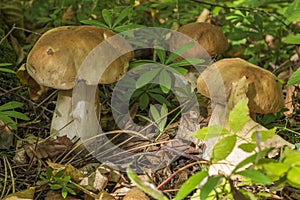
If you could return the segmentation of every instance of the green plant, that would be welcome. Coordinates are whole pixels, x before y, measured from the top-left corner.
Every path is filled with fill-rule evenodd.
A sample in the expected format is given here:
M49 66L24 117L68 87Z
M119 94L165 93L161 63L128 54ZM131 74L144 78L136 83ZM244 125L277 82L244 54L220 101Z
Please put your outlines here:
M48 166L46 170L45 174L40 175L40 178L44 183L49 185L51 190L61 190L61 194L63 198L66 198L69 193L73 195L76 195L76 193L73 189L77 187L72 183L71 182L71 177L68 175L64 176L64 170L61 170L56 173L54 173L52 168Z
M81 20L80 22L84 24L89 25L99 26L104 28L109 29L118 33L121 32L131 29L143 27L140 25L131 23L132 20L130 16L134 9L130 6L126 6L121 8L123 9L119 12L115 12L114 10L103 9L102 12L102 17L104 21L104 23L97 20Z
M18 108L19 108L23 106L23 103L12 101L7 103L6 103L0 106L0 120L1 120L11 128L11 129L16 130L17 130L17 125L15 121L12 118L20 119L25 120L29 120L29 118L24 114L20 112L12 110Z

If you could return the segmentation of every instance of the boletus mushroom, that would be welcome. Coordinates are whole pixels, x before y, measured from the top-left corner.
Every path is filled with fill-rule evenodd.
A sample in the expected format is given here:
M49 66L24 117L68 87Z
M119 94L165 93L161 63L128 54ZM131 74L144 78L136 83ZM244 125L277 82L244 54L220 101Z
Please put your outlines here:
M71 140L75 135L75 128L72 116L72 88L74 87L77 73L83 62L90 52L98 45L102 42L115 35L115 33L109 30L100 27L90 26L63 26L49 30L40 37L31 50L28 56L26 64L26 69L30 76L41 86L46 87L53 88L58 90L58 97L55 110L52 121L50 133L58 133L59 136L67 135ZM132 51L124 54L112 62L105 70L102 76L99 80L99 84L110 84L118 80L124 75L128 68L129 62L133 55ZM124 40L120 43L122 44L110 43L108 44L112 46L106 51L117 51L121 52L121 48L131 49L130 45ZM98 109L98 105L95 105L95 109Z
M282 91L280 83L278 81L277 77L267 70L239 58L225 58L227 59L222 59L216 62L205 70L203 72L199 77L197 81L197 88L200 93L207 97L211 98L217 103L225 105L229 97L232 87L232 83L239 81L245 75L249 87L246 95L249 99L248 105L249 109L252 114L259 113L263 114L279 112L284 105L284 100ZM220 91L225 91L225 95L223 98Z
M220 29L216 26L209 23L201 22L197 22L195 23L190 23L183 26L179 28L178 32L179 32L189 37L187 38L191 39L199 43L202 46L197 46L197 45L193 47L184 54L183 57L188 58L207 58L208 55L212 57L219 55L226 51L228 47L228 42L226 37ZM189 42L179 34L174 34L170 39L170 50L173 51L184 44Z

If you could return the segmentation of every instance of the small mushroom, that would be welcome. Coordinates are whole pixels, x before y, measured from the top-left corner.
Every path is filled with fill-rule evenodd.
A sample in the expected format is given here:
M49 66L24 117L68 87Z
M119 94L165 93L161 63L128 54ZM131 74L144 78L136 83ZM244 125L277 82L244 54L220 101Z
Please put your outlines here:
M197 22L195 23L190 23L180 27L178 31L183 34L187 36L193 40L199 43L202 47L196 46L193 47L182 56L188 58L207 58L208 55L212 57L221 54L228 49L228 43L227 39L221 30L216 26L209 23L201 22ZM187 39L185 39L178 34L176 34L170 38L170 50L173 51L179 47L187 42Z
M58 97L55 110L52 121L50 133L57 133L61 136L67 135L71 140L75 135L75 128L72 116L72 89L74 86L78 71L82 63L88 55L95 47L108 38L115 35L115 33L109 30L100 27L90 26L64 26L52 29L43 34L36 43L30 52L27 59L26 69L30 76L40 85L44 87L58 89ZM129 64L129 60L133 57L132 51L124 54L109 65L99 80L99 84L109 84L119 80L126 72ZM112 48L107 49L108 53L115 51L121 52L122 49L131 49L129 44L123 40L121 44L109 43ZM95 105L95 109L99 110L98 105Z
M283 108L284 104L284 100L282 90L277 78L277 77L270 72L264 69L239 58L226 58L228 59L223 59L216 62L211 66L206 69L199 77L197 81L197 88L200 93L207 97L210 97L215 103L226 104L230 94L231 93L232 83L239 81L243 76L245 76L249 85L247 96L249 100L248 106L251 113L262 113L260 114L274 113L279 111ZM225 95L223 97L221 91L225 91Z

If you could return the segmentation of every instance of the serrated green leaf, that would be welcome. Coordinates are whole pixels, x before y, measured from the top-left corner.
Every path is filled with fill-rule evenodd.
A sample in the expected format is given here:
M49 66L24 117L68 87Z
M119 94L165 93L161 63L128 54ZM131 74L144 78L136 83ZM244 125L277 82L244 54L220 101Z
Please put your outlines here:
M170 91L172 82L171 78L171 74L169 74L167 70L161 70L159 76L159 82L161 90L166 94L170 92L168 91Z
M113 26L114 27L115 27L123 20L129 15L132 10L132 9L131 7L127 7L121 11L118 15L117 19L114 21Z
M295 166L293 167L288 171L287 176L287 182L292 186L296 188L300 188L300 166Z
M0 111L10 110L13 109L18 108L23 106L23 103L14 101L6 103L5 104L0 106Z
M191 41L192 42L188 42L183 45L179 47L170 54L166 62L165 63L165 64L169 64L170 63L174 60L178 58L190 49L195 45L195 42Z
M242 100L238 102L230 113L229 116L229 125L232 131L235 133L241 130L246 123L250 120L249 113L249 109L245 101Z
M244 151L249 153L254 151L256 147L256 144L252 143L242 143L244 144L240 144L239 147L241 149Z
M219 161L227 158L227 156L231 153L235 146L237 140L235 135L230 135L232 136L227 136L223 138L220 139L216 144L213 149L213 152L212 157L213 161Z
M30 118L24 114L16 111L4 111L0 113L3 115L5 115L9 117L12 117L24 120L29 120Z
M300 84L300 68L298 68L292 75L290 79L289 79L287 84L288 86L296 84Z
M200 190L200 200L206 200L209 195L217 186L221 178L220 176L216 176L214 177L209 177L207 181L202 187Z
M147 93L143 93L140 97L139 100L139 105L141 109L141 110L145 110L149 104L149 97Z
M111 28L112 28L112 17L110 13L107 9L103 9L102 12L102 16L106 24Z
M158 75L161 70L160 68L154 68L156 69L151 69L151 70L146 72L142 74L141 75L136 82L136 88L140 88L149 83Z
M269 139L273 137L275 135L276 131L277 128L275 127L269 130L262 131L256 132L254 132L251 136L252 141L256 141L257 135L258 134L259 134L260 142L264 142Z
M139 178L136 173L135 173L129 168L128 167L126 171L128 176L133 183L137 185L138 189L139 188L146 193L155 199L160 200L168 200L168 199L160 190L156 189L156 187L154 185Z
M261 172L256 170L248 169L250 170L246 170L235 173L238 174L248 178L252 180L253 182L261 184L270 184L271 182L269 178Z
M211 125L213 126L208 126L200 129L191 134L193 135L193 136L199 139L204 140L220 136L225 135L231 133L228 130L219 125Z
M183 183L176 195L175 200L181 200L183 199L197 187L203 180L205 178L208 176L208 172L206 171L200 171L202 172L198 172L192 176L187 180Z

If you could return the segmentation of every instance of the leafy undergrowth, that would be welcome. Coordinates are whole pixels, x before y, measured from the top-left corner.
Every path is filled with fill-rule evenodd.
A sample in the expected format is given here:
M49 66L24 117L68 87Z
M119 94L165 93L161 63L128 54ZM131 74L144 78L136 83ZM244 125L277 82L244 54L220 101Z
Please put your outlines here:
M300 199L300 175L299 152L289 148L282 148L278 154L269 158L270 149L261 149L260 143L272 136L276 133L300 150L299 47L299 28L299 1L287 2L283 1L273 4L268 1L228 1L218 4L195 0L169 1L161 0L157 2L147 1L119 1L115 4L111 1L20 1L15 0L8 4L0 2L1 32L0 52L5 52L1 57L0 74L0 199L79 199L214 199ZM129 66L137 69L140 64L154 63L169 66L163 69L155 67L142 75L130 86L137 89L130 99L130 114L136 124L143 126L150 124L145 130L133 131L119 130L112 117L111 98L115 85L99 86L101 102L101 125L106 134L115 145L127 151L120 152L104 143L88 143L98 150L92 154L82 145L65 137L49 138L51 121L56 105L57 91L51 89L37 101L30 100L27 86L17 78L14 72L26 61L26 56L40 34L52 28L63 25L96 25L118 32L139 27L151 26L176 29L180 26L203 18L206 9L212 12L204 20L220 26L230 41L230 46L223 56L217 55L216 60L226 57L240 57L271 71L282 80L285 99L285 108L274 114L257 115L255 125L266 127L265 131L256 132L239 148L247 153L255 151L255 154L241 159L239 164L228 174L222 173L211 175L209 170L219 164L224 164L224 159L233 151L237 140L242 138L237 134L244 125L243 121L249 121L247 106L242 105L229 126L223 129L217 126L208 127L211 111L209 98L196 94L201 110L200 116L188 115L181 115L179 101L170 89L172 84L172 74L175 70L177 75L186 74L186 64L201 64L202 60L196 59L176 62L179 55L165 51L154 44L151 51L136 51L136 56ZM220 131L224 137L215 147L211 160L203 160L204 143L195 138L205 139L208 129ZM192 138L182 138L193 142L184 143L184 148L176 140L176 130L186 135L198 129ZM191 43L176 50L180 55L191 48ZM180 89L182 93L188 91L194 93L191 88ZM140 136L145 133L150 136L151 140ZM150 83L156 78L160 85ZM102 163L98 160L108 160L114 162ZM148 35L155 37L155 32Z

